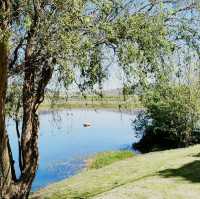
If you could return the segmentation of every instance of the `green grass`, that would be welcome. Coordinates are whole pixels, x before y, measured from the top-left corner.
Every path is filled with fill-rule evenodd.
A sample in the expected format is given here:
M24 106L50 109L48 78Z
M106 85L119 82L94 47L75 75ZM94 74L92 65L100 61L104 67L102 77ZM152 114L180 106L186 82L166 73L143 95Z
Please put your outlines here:
M186 199L190 198L195 199L200 199L200 145L195 146L183 149L171 150L151 153L143 155L137 155L132 158L120 161L114 163L99 169L86 170L75 176L67 180L51 185L46 188L39 191L40 192L35 193L33 198L66 199L145 199Z
M60 99L56 100L56 102L53 107L50 101L51 100L47 100L40 106L40 110L55 109L74 109L78 108L95 109L105 109L124 110L131 110L142 107L141 103L140 103L138 98L134 96L130 97L125 101L124 101L122 96L106 96L102 98L90 96L89 96L85 99L80 97L78 98L69 98L67 102L65 99Z
M87 161L88 169L98 169L104 167L120 160L122 160L133 157L134 156L133 152L129 151L111 151L113 152L108 152L100 153L91 158Z
M40 107L40 109L41 111L49 109L77 109L81 108L88 109L106 109L123 110L132 110L138 108L139 108L143 107L139 104L131 103L127 104L109 103L103 103L97 102L93 103L87 102L88 103L80 102L65 102L67 103L62 103L51 106L51 104L42 104Z

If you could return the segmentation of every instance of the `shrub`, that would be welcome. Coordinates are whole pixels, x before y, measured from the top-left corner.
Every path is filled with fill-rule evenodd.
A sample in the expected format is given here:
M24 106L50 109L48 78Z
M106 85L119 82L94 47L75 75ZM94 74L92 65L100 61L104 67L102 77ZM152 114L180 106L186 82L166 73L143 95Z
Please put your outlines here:
M200 116L199 103L199 90L194 86L179 85L165 84L160 84L149 90L145 95L143 99L144 106L146 107L146 111L139 116L135 122L137 132L143 133L143 137L140 142L135 145L141 148L143 146L149 149L145 150L151 150L156 147L161 148L167 148L184 147L199 142L198 127L199 120Z

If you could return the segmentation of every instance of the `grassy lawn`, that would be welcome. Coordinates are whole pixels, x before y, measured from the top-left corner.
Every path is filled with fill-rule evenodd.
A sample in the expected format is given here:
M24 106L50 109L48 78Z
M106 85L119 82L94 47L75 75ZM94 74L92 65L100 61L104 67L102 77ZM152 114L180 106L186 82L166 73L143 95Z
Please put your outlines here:
M65 199L85 199L89 198L98 199L189 199L187 198L196 199L200 199L200 145L196 145L185 149L170 150L161 152L156 152L143 155L139 155L128 159L119 161L99 169L86 170L79 174L69 179L52 185L36 193L33 198Z

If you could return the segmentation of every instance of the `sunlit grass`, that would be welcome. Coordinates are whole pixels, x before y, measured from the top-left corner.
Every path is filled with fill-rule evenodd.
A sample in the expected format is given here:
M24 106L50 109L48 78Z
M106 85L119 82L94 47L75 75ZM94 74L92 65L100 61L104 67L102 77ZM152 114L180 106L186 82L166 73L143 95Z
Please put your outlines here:
M87 161L87 165L88 169L98 169L111 164L120 160L122 160L130 158L134 156L133 152L127 150L125 151L116 151L100 153L91 158Z
M50 98L46 98L46 99L40 107L40 111L46 110L65 109L76 109L80 108L89 109L104 109L121 110L123 111L128 110L132 110L138 108L142 108L142 105L137 96L128 96L125 100L123 96L119 95L120 96L105 96L101 98L96 96L87 96L87 98L81 97L82 96L74 97L70 97L67 99L63 98L65 97L60 97L57 99L52 101Z
M200 195L200 145L189 147L189 148L156 152L143 155L137 155L132 158L130 158L110 164L99 169L89 169L71 178L55 184L51 185L46 188L41 190L34 195L34 198L65 199L117 199L150 199L148 198L158 199L162 198L169 199L186 199L190 198L194 199L198 199Z

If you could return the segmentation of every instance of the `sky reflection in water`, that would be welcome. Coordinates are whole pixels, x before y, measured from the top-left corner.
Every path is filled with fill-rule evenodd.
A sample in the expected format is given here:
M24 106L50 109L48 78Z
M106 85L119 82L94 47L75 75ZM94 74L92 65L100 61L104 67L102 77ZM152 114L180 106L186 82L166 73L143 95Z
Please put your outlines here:
M84 160L88 157L98 152L131 148L131 145L138 140L135 135L134 131L131 127L131 122L135 117L135 115L123 114L117 112L98 110L100 111L88 110L62 110L54 113L50 112L40 114L40 164L37 175L32 188L33 191L52 183L74 175L84 167ZM9 122L8 127L9 132L13 149L17 148L16 136L14 132L14 126L12 122ZM84 128L82 124L86 122L93 124L90 128ZM15 160L17 160L17 149L14 153Z

